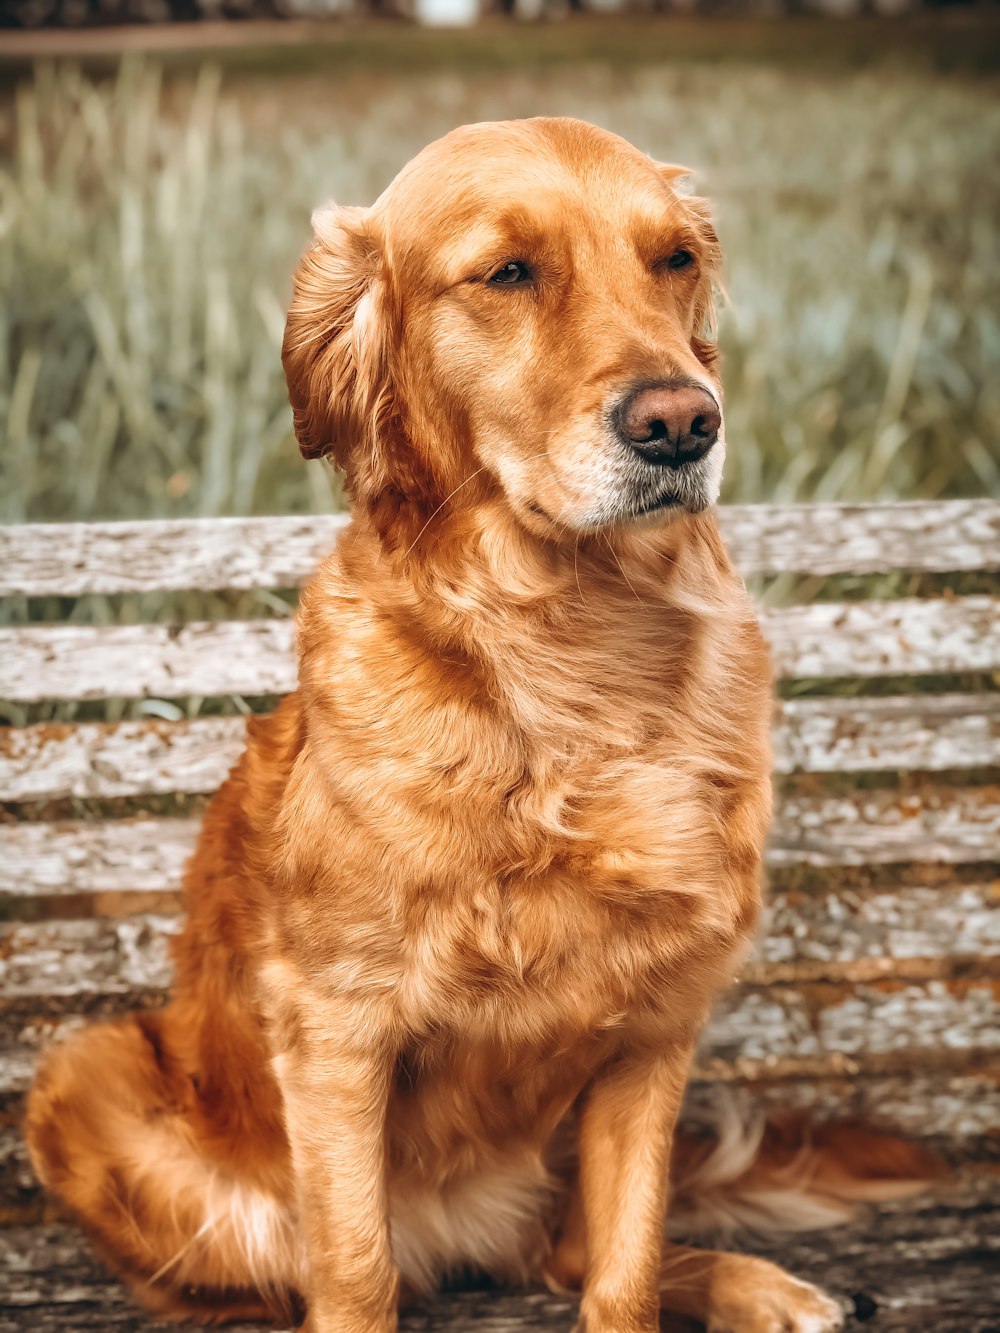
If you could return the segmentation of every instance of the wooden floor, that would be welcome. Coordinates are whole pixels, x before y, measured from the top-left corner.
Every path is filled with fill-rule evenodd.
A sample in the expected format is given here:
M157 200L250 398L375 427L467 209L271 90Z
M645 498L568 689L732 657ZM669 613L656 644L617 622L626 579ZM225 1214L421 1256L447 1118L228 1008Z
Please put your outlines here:
M945 1192L879 1210L853 1226L768 1247L752 1247L781 1262L801 1276L821 1283L853 1311L847 1327L887 1331L934 1329L936 1333L1000 1333L1000 1177L993 1163L966 1169L957 1184ZM99 1270L74 1230L61 1224L0 1230L0 1332L74 1333L78 1330L105 1330L109 1333L140 1333L160 1326L136 1314L122 1289ZM450 1293L405 1316L400 1333L565 1333L572 1326L572 1304L544 1293L477 1290ZM663 1328L686 1333L695 1326L665 1319Z

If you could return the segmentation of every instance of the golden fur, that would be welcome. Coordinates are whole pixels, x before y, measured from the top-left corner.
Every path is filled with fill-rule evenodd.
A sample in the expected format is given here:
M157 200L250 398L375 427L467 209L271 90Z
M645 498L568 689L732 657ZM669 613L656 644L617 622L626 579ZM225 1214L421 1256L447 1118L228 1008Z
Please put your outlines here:
M169 1007L92 1029L47 1059L31 1097L27 1132L40 1177L70 1205L144 1302L177 1316L285 1318L304 1303L312 1333L388 1333L402 1293L426 1290L461 1266L583 1289L579 1327L590 1333L652 1333L662 1303L735 1333L815 1333L841 1325L837 1304L761 1260L663 1247L672 1135L695 1041L711 1004L744 959L758 917L761 854L769 819L769 666L751 603L729 563L712 515L724 445L675 474L639 461L614 438L608 412L634 385L682 381L720 396L709 323L719 250L704 205L674 191L677 169L659 166L619 139L578 121L542 120L463 128L418 155L371 209L333 209L316 217L316 238L299 268L283 353L299 439L306 455L332 454L345 473L355 518L304 594L299 615L300 688L272 716L251 719L246 752L211 806L185 882L187 914ZM530 280L500 287L492 275L514 261L530 265ZM667 485L670 505L642 518Z

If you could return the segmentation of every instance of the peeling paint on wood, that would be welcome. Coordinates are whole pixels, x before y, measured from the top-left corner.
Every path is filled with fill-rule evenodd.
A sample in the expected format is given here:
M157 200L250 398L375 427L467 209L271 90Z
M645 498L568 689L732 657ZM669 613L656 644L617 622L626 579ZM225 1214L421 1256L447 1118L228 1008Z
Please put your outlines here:
M788 1077L796 1069L805 1076L865 1071L874 1059L879 1069L916 1070L945 1056L970 1061L984 1052L1000 1052L1000 978L979 977L910 981L894 978L857 982L740 985L720 1001L705 1033L698 1065L704 1077L748 1080ZM6 996L0 1004L0 1095L22 1093L30 1078L34 1058L50 1041L76 1029L84 1012L97 1016L126 1012L162 999L163 992L145 980L139 988L108 993L80 991L68 996ZM158 979L166 982L165 968Z
M177 589L230 590L295 587L307 579L349 519L346 514L314 516L143 521L99 524L34 524L0 529L0 596L76 596L84 594ZM846 573L978 571L1000 567L1000 503L988 499L858 505L737 505L720 507L719 518L732 557L745 575L790 572L818 575Z
M182 722L148 721L115 724L39 725L0 731L0 790L8 800L23 802L86 797L109 798L165 793L206 794L216 790L239 757L245 741L245 719L241 717L208 717Z
M988 786L972 788L930 788L917 791L863 791L844 796L786 795L778 804L768 855L769 865L785 867L800 864L819 866L887 864L906 861L969 862L992 859L1000 846L1000 788ZM52 824L27 822L0 826L0 895L56 894L176 890L201 823L194 818L128 818L103 821L68 821Z
M826 773L929 771L1000 766L1000 694L903 696L883 698L813 698L781 701L775 734L775 770L780 774L799 772Z
M903 599L887 602L819 603L761 611L761 625L773 651L775 668L779 678L816 679L843 676L869 677L960 672L992 671L1000 665L1000 598L973 596L954 599Z
M290 620L266 620L99 626L58 624L0 629L0 698L28 703L42 700L284 694L295 688L294 625ZM772 646L777 674L785 679L991 671L1000 667L1000 598L973 596L952 599L904 599L889 602L821 603L760 611L762 627Z
M838 890L776 893L771 896L766 923L745 976L755 981L817 979L816 965L826 968L818 979L875 979L898 972L901 964L914 959L925 965L961 958L1000 958L1000 880L936 888L918 885L889 890ZM8 924L0 935L0 995L5 997L127 992L138 986L166 987L170 973L167 939L180 929L182 917L160 913L121 917ZM853 965L875 963L869 972L850 972Z
M216 790L242 752L246 723L240 717L205 717L185 722L152 721L75 725L45 724L0 730L0 792L9 800L24 802L71 798L109 798L168 793L207 794ZM806 772L823 773L932 771L1000 766L1000 694L869 698L812 698L781 702L775 737L775 767L778 774Z

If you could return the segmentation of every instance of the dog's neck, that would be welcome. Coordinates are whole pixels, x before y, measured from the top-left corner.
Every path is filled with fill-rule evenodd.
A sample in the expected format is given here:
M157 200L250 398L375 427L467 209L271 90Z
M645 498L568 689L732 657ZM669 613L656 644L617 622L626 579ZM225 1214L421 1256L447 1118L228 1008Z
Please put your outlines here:
M679 685L691 667L692 646L710 620L722 628L745 608L712 515L684 515L659 527L584 535L561 543L545 542L527 531L509 512L486 505L438 515L409 549L387 546L365 514L359 514L339 543L335 573L381 617L397 623L403 635L452 677L457 665L480 677L485 692L526 730L563 733L585 727L600 732L602 716L633 717L639 731L662 712L665 681Z

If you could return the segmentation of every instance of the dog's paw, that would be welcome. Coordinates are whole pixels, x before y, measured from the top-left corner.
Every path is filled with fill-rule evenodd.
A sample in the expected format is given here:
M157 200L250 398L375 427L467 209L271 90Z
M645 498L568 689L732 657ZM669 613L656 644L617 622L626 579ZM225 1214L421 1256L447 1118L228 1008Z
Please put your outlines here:
M707 1325L708 1333L836 1333L844 1327L845 1317L841 1306L816 1287L793 1277L766 1261L755 1260L752 1269L748 1264L738 1278L713 1285L711 1310Z

